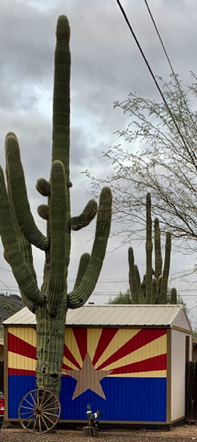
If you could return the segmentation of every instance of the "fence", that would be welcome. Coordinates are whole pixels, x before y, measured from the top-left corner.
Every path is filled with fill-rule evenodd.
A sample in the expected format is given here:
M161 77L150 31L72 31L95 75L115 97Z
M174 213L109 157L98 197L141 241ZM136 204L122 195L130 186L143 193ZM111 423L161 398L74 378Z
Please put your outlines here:
M186 418L186 422L191 423L197 421L197 362L189 362L187 363L186 364L186 393L185 398Z

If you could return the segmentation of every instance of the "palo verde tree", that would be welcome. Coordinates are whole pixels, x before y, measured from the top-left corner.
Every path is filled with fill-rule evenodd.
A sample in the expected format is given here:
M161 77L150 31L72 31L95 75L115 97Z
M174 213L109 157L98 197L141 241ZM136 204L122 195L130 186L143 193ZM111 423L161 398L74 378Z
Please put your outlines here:
M161 230L169 231L178 242L173 243L176 248L176 243L179 251L192 253L197 250L197 200L196 196L197 174L197 135L196 122L197 116L195 108L197 93L197 77L192 73L191 85L184 90L178 76L172 75L169 82L165 82L160 78L160 86L168 106L161 99L156 101L152 99L144 98L135 93L130 93L124 101L116 101L113 106L125 113L125 128L116 132L120 144L111 147L104 154L108 160L107 165L109 171L109 161L112 165L112 173L102 180L97 177L91 176L94 185L93 189L100 188L100 184L109 184L113 193L113 203L114 219L119 225L119 230L123 242L127 243L130 238L142 238L146 219L145 212L144 195L147 191L151 193L153 215L159 217Z
M128 288L127 291L125 293L119 292L116 297L112 299L110 296L110 299L108 300L108 304L132 304L132 300L130 291Z
M37 326L37 357L36 376L38 388L48 389L59 395L60 391L63 350L65 335L65 321L68 308L74 309L82 306L87 300L93 291L100 273L105 253L110 230L111 214L111 190L105 187L101 192L98 213L96 201L91 200L79 216L71 217L70 202L70 191L71 185L69 173L70 93L70 55L69 44L70 32L68 20L65 16L60 16L57 23L55 61L53 110L52 161L50 180L42 178L37 181L37 189L40 194L48 198L47 203L38 207L38 213L47 223L47 232L46 236L41 233L34 222L27 196L24 173L20 157L19 145L16 135L12 133L8 133L5 144L6 158L6 171L7 185L5 182L3 170L0 168L0 231L6 259L10 265L19 287L23 300L28 308L36 314ZM76 231L88 225L97 213L96 232L91 255L85 254L81 256L76 282L72 292L67 293L67 277L70 255L71 231ZM41 290L38 286L32 258L32 245L42 250L45 254L45 261L43 282Z
M129 274L129 280L132 303L135 304L165 304L169 302L168 287L168 282L170 267L171 243L171 235L169 232L166 234L165 253L164 263L162 257L160 227L158 217L154 221L154 257L155 257L153 270L153 252L152 229L151 204L151 197L149 192L146 197L146 273L142 281L140 280L140 276L138 268L134 261L134 252L132 246L128 250ZM172 288L170 295L170 301L173 305L177 303L177 296L176 289Z

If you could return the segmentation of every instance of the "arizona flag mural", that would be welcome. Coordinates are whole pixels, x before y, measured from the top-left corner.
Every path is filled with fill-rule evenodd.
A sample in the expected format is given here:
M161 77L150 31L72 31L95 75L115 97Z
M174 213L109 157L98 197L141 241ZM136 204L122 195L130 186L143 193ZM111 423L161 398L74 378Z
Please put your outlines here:
M64 354L62 368L62 384L60 398L62 409L61 420L70 421L86 421L86 407L90 402L93 411L100 409L102 413L101 419L105 421L138 422L166 422L166 388L167 366L167 330L163 328L97 328L67 327L65 333ZM16 327L8 327L8 419L18 418L18 406L23 396L30 390L35 388L36 346L36 332L34 328Z

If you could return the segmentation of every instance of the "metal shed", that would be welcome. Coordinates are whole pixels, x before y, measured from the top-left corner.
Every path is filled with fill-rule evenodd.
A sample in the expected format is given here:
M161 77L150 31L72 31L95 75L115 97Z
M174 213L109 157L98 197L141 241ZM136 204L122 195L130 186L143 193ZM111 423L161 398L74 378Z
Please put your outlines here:
M192 328L182 305L108 305L102 306L88 305L75 310L69 310L67 314L66 323L64 353L62 368L62 384L60 398L62 409L61 420L68 423L81 422L86 422L86 404L92 404L93 411L102 410L102 423L119 424L146 424L169 425L185 418L185 365L192 357ZM25 308L4 322L5 362L5 419L11 421L18 420L18 406L23 396L29 391L35 388L36 346L36 322L35 315Z

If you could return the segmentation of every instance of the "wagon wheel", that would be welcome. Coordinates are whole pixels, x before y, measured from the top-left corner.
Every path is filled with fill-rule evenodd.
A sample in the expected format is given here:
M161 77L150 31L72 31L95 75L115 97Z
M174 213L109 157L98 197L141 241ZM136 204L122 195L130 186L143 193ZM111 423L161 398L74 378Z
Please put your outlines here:
M18 412L19 420L22 427L27 430L33 432L45 433L53 429L57 423L60 417L61 411L61 406L58 398L55 394L48 390L40 389L36 389L30 391L24 396L19 405Z

